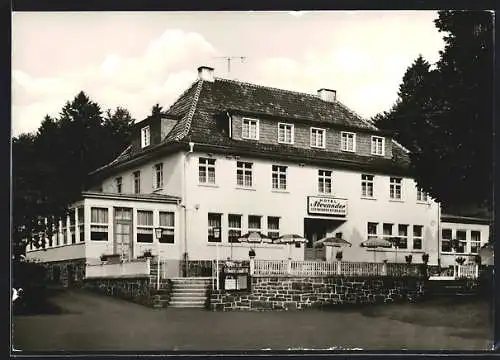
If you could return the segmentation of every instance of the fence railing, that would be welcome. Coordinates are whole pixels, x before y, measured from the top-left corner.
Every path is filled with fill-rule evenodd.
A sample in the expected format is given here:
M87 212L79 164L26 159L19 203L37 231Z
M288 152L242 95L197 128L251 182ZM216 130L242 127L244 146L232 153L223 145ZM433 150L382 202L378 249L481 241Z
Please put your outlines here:
M344 276L366 276L387 275L385 267L386 264L380 263L373 263L351 262L340 262L341 269L340 273Z
M86 264L86 269L85 278L101 278L114 277L137 276L146 276L150 275L150 259L142 259L140 260L135 260L119 263Z
M387 263L387 275L390 276L396 276L394 277L403 276L416 276L420 275L421 271L421 264L420 264Z

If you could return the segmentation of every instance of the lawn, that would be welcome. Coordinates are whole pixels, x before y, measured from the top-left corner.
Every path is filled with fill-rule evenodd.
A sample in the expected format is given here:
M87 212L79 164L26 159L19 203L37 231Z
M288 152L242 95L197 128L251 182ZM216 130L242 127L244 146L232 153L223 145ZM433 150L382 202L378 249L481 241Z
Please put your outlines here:
M487 302L477 299L454 299L446 301L431 301L414 304L409 303L328 310L314 310L290 312L212 312L200 309L151 309L121 300L81 291L66 291L54 294L52 301L59 310L59 314L19 315L14 317L14 342L16 349L38 351L74 350L79 351L148 351L197 350L202 351L233 350L346 349L385 350L400 349L429 350L446 349L451 350L488 349L492 335L491 316Z

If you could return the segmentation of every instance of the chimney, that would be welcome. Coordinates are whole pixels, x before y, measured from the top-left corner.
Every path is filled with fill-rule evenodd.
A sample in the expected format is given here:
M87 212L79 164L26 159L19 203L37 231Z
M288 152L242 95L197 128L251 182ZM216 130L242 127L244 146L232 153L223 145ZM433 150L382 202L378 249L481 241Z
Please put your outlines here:
M210 82L214 82L214 75L213 77L214 68L213 68L206 66L200 66L198 69L198 77L201 81L202 80Z
M326 89L327 88L323 88L317 91L317 93L319 98L324 101L331 102L335 102L336 100L336 90Z

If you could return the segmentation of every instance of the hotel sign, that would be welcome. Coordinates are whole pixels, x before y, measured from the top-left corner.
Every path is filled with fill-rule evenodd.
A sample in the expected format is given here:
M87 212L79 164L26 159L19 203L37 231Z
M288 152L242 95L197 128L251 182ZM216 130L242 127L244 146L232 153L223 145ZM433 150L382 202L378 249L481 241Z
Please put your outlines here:
M347 216L347 199L326 197L308 196L307 200L308 202L308 213L312 215L342 216Z

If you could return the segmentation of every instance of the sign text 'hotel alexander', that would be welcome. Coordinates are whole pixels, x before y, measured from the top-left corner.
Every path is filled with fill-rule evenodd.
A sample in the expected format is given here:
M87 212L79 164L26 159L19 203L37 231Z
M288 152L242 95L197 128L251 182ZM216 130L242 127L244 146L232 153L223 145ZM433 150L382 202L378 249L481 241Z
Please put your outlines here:
M312 215L318 215L341 216L347 216L347 199L324 197L310 196L306 199L308 199L308 213Z

